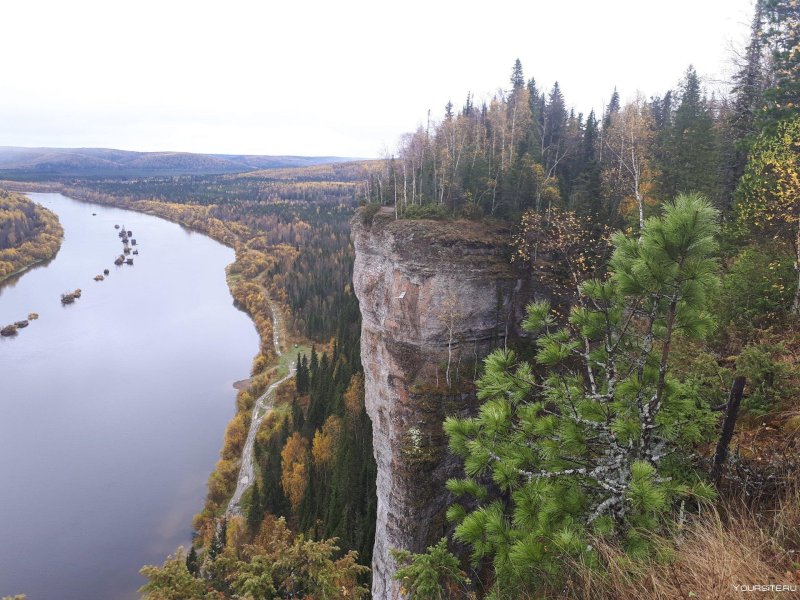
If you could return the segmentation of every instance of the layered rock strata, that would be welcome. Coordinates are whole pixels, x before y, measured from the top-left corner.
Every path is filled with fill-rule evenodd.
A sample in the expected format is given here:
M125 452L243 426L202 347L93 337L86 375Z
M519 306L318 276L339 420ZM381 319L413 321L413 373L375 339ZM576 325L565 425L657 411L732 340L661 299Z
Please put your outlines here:
M371 217L363 211L354 218L352 230L356 254L353 279L362 314L361 352L365 375L366 407L373 424L373 443L377 469L377 515L372 594L376 600L401 598L400 584L392 579L396 568L389 550L396 548L420 552L447 532L445 510L453 500L443 485L448 478L462 475L458 462L449 454L441 423L448 414L468 414L476 405L472 384L477 365L490 350L501 345L520 318L527 292L509 262L510 231L500 225L462 221L397 220L385 210Z

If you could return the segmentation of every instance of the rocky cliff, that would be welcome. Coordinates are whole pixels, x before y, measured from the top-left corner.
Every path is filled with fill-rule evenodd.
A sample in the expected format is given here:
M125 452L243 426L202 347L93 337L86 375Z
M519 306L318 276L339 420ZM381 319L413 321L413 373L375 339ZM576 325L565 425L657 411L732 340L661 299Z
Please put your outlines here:
M493 348L503 344L508 331L519 321L527 290L510 266L508 254L509 231L501 225L463 221L454 222L394 220L393 215L382 211L372 218L363 211L354 218L352 230L356 253L353 279L362 314L361 352L365 375L366 407L373 424L374 450L378 470L377 483L378 504L373 564L373 599L401 599L399 583L391 579L396 567L389 551L394 547L420 552L448 531L444 513L452 499L443 486L448 477L463 476L456 461L450 456L441 426L445 416L473 411L476 404L472 384L477 363Z

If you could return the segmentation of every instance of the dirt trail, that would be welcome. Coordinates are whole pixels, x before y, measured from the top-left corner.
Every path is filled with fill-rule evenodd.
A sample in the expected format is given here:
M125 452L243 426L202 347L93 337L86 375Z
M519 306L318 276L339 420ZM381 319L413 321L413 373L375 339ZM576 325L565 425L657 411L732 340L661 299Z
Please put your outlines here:
M237 486L225 512L227 516L242 514L240 503L243 494L252 484L255 479L254 464L254 445L256 435L264 418L274 408L274 398L275 392L280 385L295 375L295 365L290 363L288 374L281 379L270 385L267 389L254 403L250 427L242 453L241 465L237 481ZM279 311L271 304L273 319L273 340L278 358L283 354L280 343L281 329Z

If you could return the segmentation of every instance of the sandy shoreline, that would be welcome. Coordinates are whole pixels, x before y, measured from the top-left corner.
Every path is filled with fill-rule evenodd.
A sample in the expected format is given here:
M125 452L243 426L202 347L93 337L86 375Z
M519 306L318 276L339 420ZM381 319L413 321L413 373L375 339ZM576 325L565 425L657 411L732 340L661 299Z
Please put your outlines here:
M246 390L250 386L252 382L252 378L247 378L233 382L232 387L239 391Z

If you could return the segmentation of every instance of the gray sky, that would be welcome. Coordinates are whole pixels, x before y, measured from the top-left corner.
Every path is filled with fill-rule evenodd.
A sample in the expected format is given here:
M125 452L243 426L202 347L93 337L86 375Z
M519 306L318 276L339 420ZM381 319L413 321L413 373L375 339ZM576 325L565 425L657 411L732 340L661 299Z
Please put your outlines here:
M557 78L569 104L583 112L603 106L616 84L624 100L639 91L649 96L675 86L691 62L712 88L730 74L732 49L745 43L753 0L512 0L470 1L406 0L394 3L354 0L301 1L185 0L28 0L4 3L0 9L0 145L41 146L96 146L138 150L173 150L216 153L232 153L373 156L395 147L398 137L424 121L428 109L439 119L449 98L459 107L470 90L481 99L507 83L514 58L521 58L526 75L548 89Z

